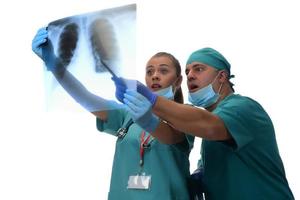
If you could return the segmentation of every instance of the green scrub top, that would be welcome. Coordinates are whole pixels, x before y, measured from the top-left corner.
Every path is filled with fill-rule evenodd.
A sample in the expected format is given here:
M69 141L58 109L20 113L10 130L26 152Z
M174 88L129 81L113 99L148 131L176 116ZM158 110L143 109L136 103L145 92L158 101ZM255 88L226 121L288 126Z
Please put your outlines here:
M133 123L129 128L125 137L117 139L111 177L110 189L108 197L109 200L189 200L189 195L187 181L190 175L189 168L189 154L192 147L193 138L186 139L184 142L174 145L168 145L160 143L156 138L152 141L149 149L145 149L144 158L144 163L142 171L147 175L151 176L151 182L150 189L146 190L140 189L127 189L129 176L137 175L141 169L139 164L140 160L140 137L143 131L137 124ZM97 129L111 134L117 136L117 131L120 127L124 127L130 119L129 114L124 110L121 109L117 110L108 111L108 120L104 122L97 118ZM146 132L146 136L150 135Z
M199 164L203 166L204 170L205 200L289 200L294 198L287 181L282 161L279 154L272 122L270 118L260 104L250 98L239 95L232 94L221 101L213 113L221 118L234 141L228 142L202 140L202 158Z

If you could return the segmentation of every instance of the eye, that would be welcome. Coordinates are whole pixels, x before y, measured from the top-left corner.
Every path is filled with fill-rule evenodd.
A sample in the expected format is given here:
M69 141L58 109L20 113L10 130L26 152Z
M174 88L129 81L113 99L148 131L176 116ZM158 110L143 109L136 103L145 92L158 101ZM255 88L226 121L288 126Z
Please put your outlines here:
M153 71L155 70L149 69L146 70L146 75L148 76L152 76L154 72Z
M190 70L186 69L185 72L186 75L188 75Z
M166 74L170 71L168 69L162 68L164 69L160 69L160 71L162 74Z
M198 66L193 69L197 72L203 72L204 70L204 68L200 66Z

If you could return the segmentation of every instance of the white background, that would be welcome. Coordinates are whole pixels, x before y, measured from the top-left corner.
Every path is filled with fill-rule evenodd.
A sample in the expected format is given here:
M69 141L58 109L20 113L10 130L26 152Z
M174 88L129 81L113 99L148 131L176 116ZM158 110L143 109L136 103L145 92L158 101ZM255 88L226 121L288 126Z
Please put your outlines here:
M85 199L92 200L106 199L109 185L115 138L96 131L95 119L92 115L80 108L75 112L44 112L44 91L42 62L31 52L31 41L38 28L53 20L73 15L126 4L131 1L93 1L89 0L83 1L60 0L44 1L33 0L29 1L21 1L11 0L0 4L1 35L0 40L1 72L0 77L0 107L0 200L18 199L45 200ZM147 3L141 0L138 4L137 48L138 52L138 79L143 81L145 64L148 58L157 51L167 51L173 53L181 62L183 69L188 54L197 49L208 46L215 48L225 55L232 65L232 73L236 75L234 80L236 92L253 98L260 102L271 116L276 130L278 146L284 163L288 181L296 199L300 198L299 147L297 140L299 136L299 72L300 32L299 28L300 10L296 0L264 0L241 1L237 0L217 1L172 1L152 0ZM195 168L199 153L199 139L191 156L191 169ZM186 91L185 81L182 88Z

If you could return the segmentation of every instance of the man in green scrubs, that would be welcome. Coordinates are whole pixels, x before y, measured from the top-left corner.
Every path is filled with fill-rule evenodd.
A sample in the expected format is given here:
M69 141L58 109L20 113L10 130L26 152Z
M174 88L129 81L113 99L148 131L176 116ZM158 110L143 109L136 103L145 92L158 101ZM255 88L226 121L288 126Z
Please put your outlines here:
M204 48L196 51L191 54L187 61L186 66L187 83L189 91L189 100L195 106L182 105L162 98L152 93L140 84L137 89L139 95L130 95L119 87L121 82L116 82L118 93L125 92L126 101L124 100L128 107L139 99L140 95L144 96L145 101L151 102L152 107L149 107L154 113L173 127L178 130L202 138L201 157L198 167L203 171L203 188L206 200L289 200L294 198L287 181L282 161L278 149L273 125L271 119L261 105L251 98L239 95L234 93L233 85L230 81L231 76L230 65L223 55L211 48ZM160 130L158 134L163 133L162 122L157 122L154 126L155 130ZM196 107L201 107L206 109L200 109Z

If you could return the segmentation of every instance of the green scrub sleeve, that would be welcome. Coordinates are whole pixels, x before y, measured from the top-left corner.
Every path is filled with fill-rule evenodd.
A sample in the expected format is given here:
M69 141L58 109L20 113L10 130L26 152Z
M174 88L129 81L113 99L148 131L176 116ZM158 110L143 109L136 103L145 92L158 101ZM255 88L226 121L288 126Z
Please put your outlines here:
M224 143L229 145L236 151L238 151L249 143L254 139L254 134L253 130L255 130L255 117L253 113L259 112L259 109L251 102L246 99L238 100L233 99L233 100L227 102L217 107L213 112L216 115L223 121L227 129L234 140L234 144L230 143Z
M99 131L108 133L113 135L117 135L117 131L123 126L125 121L126 121L127 115L126 111L123 109L118 109L114 110L109 110L108 113L108 117L106 121L102 121L101 119L97 118L96 119L96 124L97 128Z

